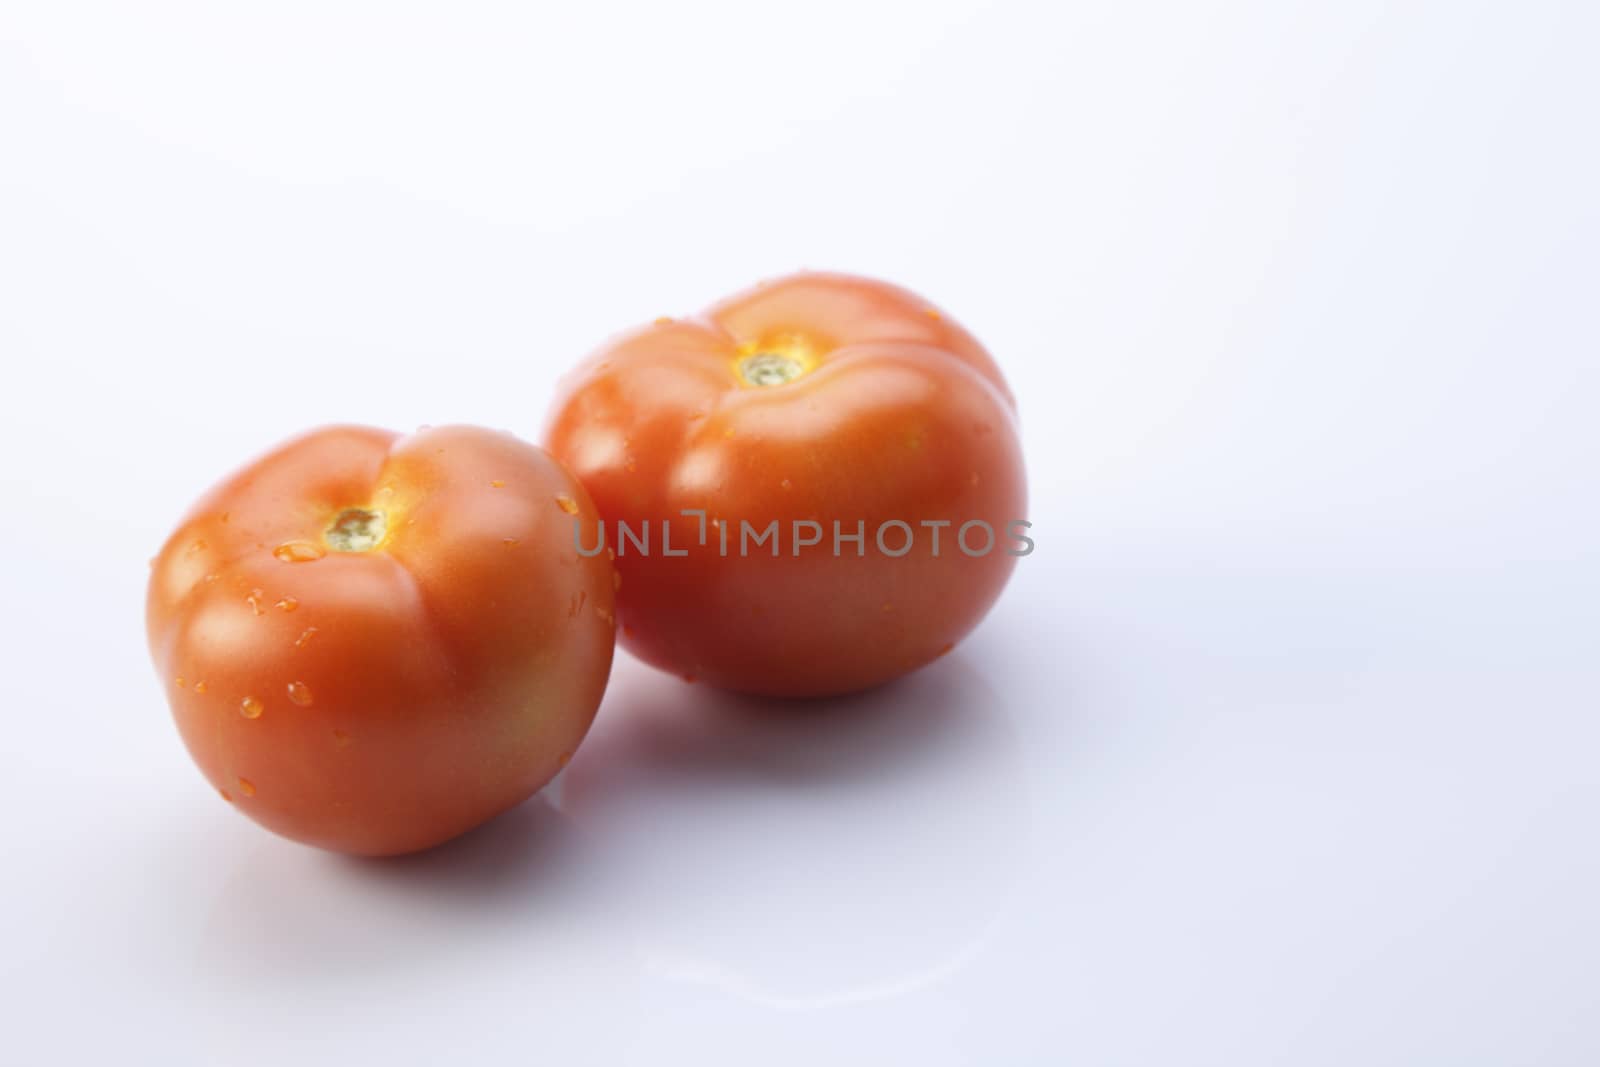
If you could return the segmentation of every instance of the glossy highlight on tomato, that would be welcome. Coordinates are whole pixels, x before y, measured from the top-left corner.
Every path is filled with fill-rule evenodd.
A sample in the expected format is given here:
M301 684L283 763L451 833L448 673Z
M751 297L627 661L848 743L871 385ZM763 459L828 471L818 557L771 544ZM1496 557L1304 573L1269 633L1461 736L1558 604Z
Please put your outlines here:
M438 844L523 801L553 777L583 739L602 697L612 660L614 576L607 558L577 555L569 532L572 516L597 518L585 489L551 455L508 434L469 427L430 428L408 436L366 427L328 427L291 440L228 478L200 499L154 560L146 605L150 648L182 738L200 769L222 797L251 818L286 837L337 851L374 855L410 852Z
M583 481L611 530L619 577L620 642L643 660L682 676L737 690L781 696L818 696L859 690L900 676L940 656L972 630L1000 594L1016 562L1027 494L1013 397L995 362L974 337L944 312L907 290L883 282L840 274L802 273L757 286L688 319L665 318L610 342L566 377L545 427L545 445ZM761 530L775 519L785 540L778 551L741 552L744 523ZM986 525L1002 543L980 556L956 546L957 531L966 523ZM652 553L616 537L618 523L657 530ZM815 523L824 535L820 550L793 551L794 525ZM904 539L901 522L915 535L909 551L897 556L880 550L875 534L887 523L895 550ZM662 533L668 537L678 556L661 551ZM732 551L721 549L726 532L734 531Z

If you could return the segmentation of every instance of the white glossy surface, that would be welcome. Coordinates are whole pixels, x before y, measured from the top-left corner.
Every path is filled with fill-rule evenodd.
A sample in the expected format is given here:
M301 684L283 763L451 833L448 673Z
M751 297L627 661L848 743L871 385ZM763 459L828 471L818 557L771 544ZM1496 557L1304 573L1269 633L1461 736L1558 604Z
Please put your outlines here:
M655 4L632 9L367 5L79 5L37 2L0 9L1 650L8 701L0 742L0 990L7 1061L222 1063L1592 1064L1600 1060L1597 618L1596 391L1595 8L1576 4L859 4ZM811 711L764 709L621 662L595 730L561 780L536 801L455 844L400 862L350 861L273 839L226 808L187 763L144 654L144 563L189 500L226 470L286 434L320 422L481 422L535 435L555 374L608 333L804 264L885 275L945 305L992 346L1021 397L1039 546L983 628L935 667L883 691Z

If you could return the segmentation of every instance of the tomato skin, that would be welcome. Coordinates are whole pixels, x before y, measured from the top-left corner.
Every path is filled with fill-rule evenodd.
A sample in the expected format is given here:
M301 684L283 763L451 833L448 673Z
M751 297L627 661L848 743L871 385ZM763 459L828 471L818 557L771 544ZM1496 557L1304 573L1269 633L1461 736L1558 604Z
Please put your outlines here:
M612 659L614 577L606 557L582 558L573 548L570 511L593 520L594 505L581 485L551 455L506 434L466 426L429 429L407 436L361 427L327 427L291 440L221 483L198 502L154 560L146 606L149 645L182 738L203 774L240 811L285 837L340 852L378 856L421 850L455 836L528 798L556 774L583 738L598 707ZM383 541L366 551L334 551L324 532L350 508L381 510L387 522Z
M947 651L977 624L1003 589L1015 562L1007 524L1025 517L1026 489L1013 399L993 359L966 330L911 292L881 282L838 274L804 273L755 287L687 320L664 320L611 341L565 378L545 429L545 444L585 483L609 527L619 576L619 641L646 663L721 687L774 696L815 697L864 689L909 672ZM782 353L800 375L776 385L753 384L742 361L763 353ZM762 550L740 557L741 521L759 529L775 518L785 535L779 559ZM963 555L954 544L958 526L981 519L996 531L995 549L977 559ZM910 553L898 559L878 552L874 533L890 519L907 523L917 535ZM655 552L646 556L616 542L616 521L654 526ZM788 535L795 520L820 521L825 544L794 557ZM699 518L680 515L695 508L729 524L730 550L722 556L718 527L700 544ZM833 556L833 520L848 534L864 524L865 556L847 541ZM950 520L937 557L924 521ZM660 529L669 523L673 550L688 549L683 558L660 552Z

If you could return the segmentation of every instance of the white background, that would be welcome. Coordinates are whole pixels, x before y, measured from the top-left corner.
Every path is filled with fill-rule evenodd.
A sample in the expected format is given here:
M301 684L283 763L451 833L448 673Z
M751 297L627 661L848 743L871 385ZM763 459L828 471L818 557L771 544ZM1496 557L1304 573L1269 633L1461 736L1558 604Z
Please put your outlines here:
M1596 478L1600 7L1583 3L1040 3L264 4L73 4L39 0L0 7L0 575L5 720L0 730L0 1039L8 1062L225 1063L1592 1064L1600 1060L1600 693ZM954 655L900 685L810 716L756 714L622 658L591 740L543 797L456 844L403 862L356 862L276 840L227 808L188 764L147 661L141 622L146 560L199 491L276 439L326 421L486 424L536 436L555 376L609 334L804 265L898 280L950 310L990 345L1020 396L1038 544L989 619Z

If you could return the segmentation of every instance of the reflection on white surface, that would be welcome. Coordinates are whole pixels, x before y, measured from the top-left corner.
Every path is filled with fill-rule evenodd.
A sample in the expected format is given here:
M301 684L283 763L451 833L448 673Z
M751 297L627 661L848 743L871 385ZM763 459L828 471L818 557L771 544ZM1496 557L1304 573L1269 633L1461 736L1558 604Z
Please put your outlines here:
M551 901L561 901L565 913L574 882L583 873L575 829L543 799L538 797L478 830L423 854L374 860L282 847L278 841L260 840L228 874L202 924L203 936L195 963L199 974L232 974L244 985L267 987L345 984L410 969L430 969L456 956L467 956L505 941L503 923L511 916L549 917Z
M672 980L706 983L758 1003L787 1008L812 1008L892 996L949 975L980 950L997 910L1016 878L1030 813L1007 711L981 676L956 653L910 679L832 704L788 703L727 695L627 664L614 686L607 715L566 774L564 807L612 853L617 884L650 888L629 891L629 921L651 971Z
M341 857L271 840L256 840L215 892L184 987L195 1008L195 1039L209 1062L263 1062L305 1054L307 1028L318 1054L358 1056L363 1043L379 1033L419 1063L452 1060L505 1025L546 1047L581 1049L581 1062L616 1062L627 1035L595 1024L594 1012L558 1007L586 1003L627 1015L637 996L632 952L613 919L600 907L594 884L598 876L582 832L540 797L477 830L425 854L377 860ZM302 1020L295 1028L271 1025L270 1018L281 1015Z

